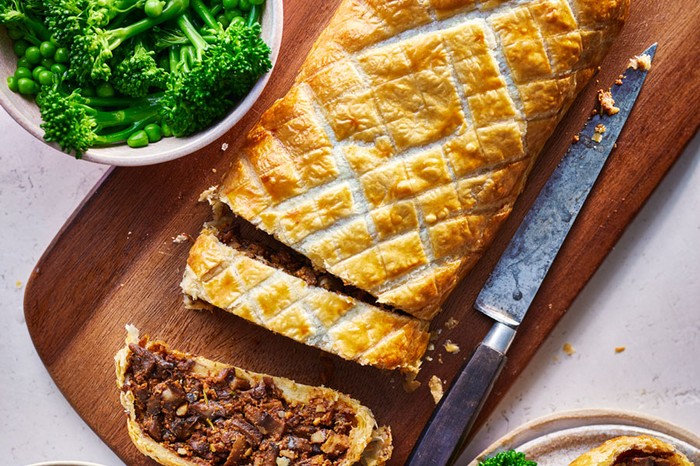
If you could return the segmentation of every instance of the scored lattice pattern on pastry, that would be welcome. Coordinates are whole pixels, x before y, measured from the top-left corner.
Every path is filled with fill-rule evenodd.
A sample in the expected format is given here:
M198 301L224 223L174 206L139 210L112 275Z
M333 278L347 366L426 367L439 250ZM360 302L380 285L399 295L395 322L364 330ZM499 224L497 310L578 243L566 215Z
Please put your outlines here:
M410 372L417 370L430 338L426 322L408 316L386 311L353 298L335 293L319 287L311 286L301 279L277 269L220 242L214 230L204 229L193 246L181 286L191 298L204 301L254 323L300 342L338 355L346 359L386 369L400 369Z
M275 103L254 127L219 191L220 198L236 213L310 258L314 264L389 304L425 319L432 318L456 283L473 266L511 209L537 154L576 95L595 70L627 14L629 0L534 0L530 1L418 0L345 0L316 43L289 94Z

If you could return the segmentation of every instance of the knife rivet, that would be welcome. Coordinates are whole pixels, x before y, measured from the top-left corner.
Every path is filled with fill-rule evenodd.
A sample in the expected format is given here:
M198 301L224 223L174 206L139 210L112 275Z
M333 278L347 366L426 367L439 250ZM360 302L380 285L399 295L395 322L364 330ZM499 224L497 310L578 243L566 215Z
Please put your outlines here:
M521 291L519 290L515 290L517 291L514 291L512 296L514 300L518 301L522 299L523 297L523 295Z

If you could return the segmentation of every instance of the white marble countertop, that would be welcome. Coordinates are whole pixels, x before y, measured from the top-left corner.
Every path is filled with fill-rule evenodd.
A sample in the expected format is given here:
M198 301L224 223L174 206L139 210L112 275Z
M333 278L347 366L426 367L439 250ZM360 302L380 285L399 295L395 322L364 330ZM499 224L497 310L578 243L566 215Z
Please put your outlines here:
M611 408L655 416L696 433L700 433L700 168L700 136L696 136L680 159L557 327L465 452L460 464L464 464L489 444L522 423L541 416L572 409ZM22 303L25 283L37 260L66 219L105 172L105 167L75 160L54 151L22 130L5 112L0 110L0 290L5 301L3 335L0 341L0 415L0 464L20 465L49 460L83 460L113 466L123 464L70 407L49 376L33 348L25 323ZM577 350L570 356L561 349L568 342ZM624 346L626 350L617 354L614 348Z

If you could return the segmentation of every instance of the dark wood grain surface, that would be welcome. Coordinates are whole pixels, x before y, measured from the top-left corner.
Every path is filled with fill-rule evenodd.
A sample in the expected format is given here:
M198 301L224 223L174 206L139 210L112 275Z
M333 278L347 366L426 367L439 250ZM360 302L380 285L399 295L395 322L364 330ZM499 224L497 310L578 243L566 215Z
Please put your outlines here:
M125 323L133 323L146 333L170 342L174 347L257 371L288 377L307 384L323 383L358 398L373 410L380 423L392 426L396 446L392 465L402 465L434 407L426 382L434 374L449 382L491 325L489 319L471 309L472 302L533 199L592 108L597 83L586 88L543 151L524 193L489 251L447 301L444 312L432 323L441 333L418 378L423 385L412 393L404 392L400 375L356 365L272 334L225 312L199 312L184 310L178 285L190 244L173 244L173 237L183 232L195 236L210 212L207 206L196 202L200 192L218 182L230 163L220 148L224 141L234 148L263 111L286 92L313 41L334 10L338 0L320 2L285 1L285 30L279 63L261 99L241 123L220 140L196 154L165 164L143 168L116 168L74 214L37 264L25 292L25 319L38 353L63 394L98 435L128 464L152 464L130 444L114 381L113 356L123 343ZM632 0L631 17L615 47L604 63L597 79L609 86L631 57L656 41L660 45L651 74L619 142L543 286L510 351L508 361L478 423L490 413L580 291L700 125L700 3L695 0ZM441 346L449 338L463 349L457 354L447 354ZM451 317L460 323L449 330L443 324Z

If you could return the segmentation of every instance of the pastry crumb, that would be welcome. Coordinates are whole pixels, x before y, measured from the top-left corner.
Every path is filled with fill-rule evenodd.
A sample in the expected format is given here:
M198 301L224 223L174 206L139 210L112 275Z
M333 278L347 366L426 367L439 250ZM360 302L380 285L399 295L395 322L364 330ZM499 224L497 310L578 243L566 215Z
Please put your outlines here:
M432 351L436 348L435 347L433 343L429 343L427 347L427 351Z
M618 354L623 352L627 349L626 348L625 346L617 346L619 347L615 347L615 353Z
M628 68L631 68L635 70L648 71L651 67L651 57L646 54L642 54L644 55L636 56L632 57L629 62Z
M217 169L216 168L212 168L212 173L217 173Z
M430 356L426 356L425 359L426 361L431 362L433 361L433 358Z
M444 345L445 350L449 353L454 354L459 353L460 349L458 345L454 343L449 340L447 340Z
M459 323L459 321L451 317L445 322L445 327L449 330L451 330L455 328Z
M185 242L192 239L191 238L191 237L185 233L181 233L174 237L173 236L172 242L175 244L180 244Z
M437 340L442 332L442 331L443 330L438 328L431 332L430 339L430 341L434 341Z
M621 74L621 76L620 74L615 82L616 86L617 84L618 86L623 84L623 80L625 77L625 76Z
M218 188L218 187L219 186L215 185L210 187L201 193L198 199L198 202L202 202L206 201L212 205L213 201L214 195Z
M16 288L22 288L23 284L21 280L17 280L15 284Z
M221 146L221 151L226 151L228 149L229 145L228 143L223 143Z
M429 389L432 396L437 405L441 399L443 395L443 387L442 382L437 376L433 375L428 382Z
M411 393L415 392L418 387L420 387L421 383L415 379L417 374L415 373L407 373L402 383L403 388L406 393Z
M599 143L603 140L603 135L607 130L606 126L602 124L597 124L594 130L594 134L591 138L592 141Z
M575 134L572 138L572 143L578 143L580 141L580 137L579 134Z
M571 344L567 342L563 346L563 351L569 356L571 356L576 353L576 351L572 344Z
M606 91L600 88L597 92L597 96L600 107L600 113L601 115L605 114L611 116L619 113L620 109L615 106L615 102L613 98L610 90Z

